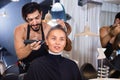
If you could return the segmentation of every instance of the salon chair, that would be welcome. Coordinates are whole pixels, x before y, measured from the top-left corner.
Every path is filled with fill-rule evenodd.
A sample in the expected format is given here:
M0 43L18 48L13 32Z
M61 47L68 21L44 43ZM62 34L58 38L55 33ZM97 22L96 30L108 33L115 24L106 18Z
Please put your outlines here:
M19 80L19 78L17 74L13 73L9 74L7 74L1 78L3 79L1 80Z
M14 74L19 75L19 68L17 64L12 64L14 65L10 65L8 66L3 74L3 75Z

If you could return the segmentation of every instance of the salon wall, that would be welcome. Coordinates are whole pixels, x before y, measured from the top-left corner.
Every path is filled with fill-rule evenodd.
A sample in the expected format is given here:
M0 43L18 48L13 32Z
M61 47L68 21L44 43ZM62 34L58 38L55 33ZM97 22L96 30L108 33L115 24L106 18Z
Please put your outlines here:
M0 7L0 12L4 11L6 12L6 16L5 17L1 16L0 17L0 45L6 49L7 49L8 53L4 54L6 55L5 58L8 65L13 64L15 63L17 59L16 56L14 48L14 37L13 35L15 27L20 24L24 22L21 15L21 9L24 4L31 1L32 0L21 0L18 2L11 2L3 7L1 9Z
M111 18L111 16L112 15L108 15L110 18L106 17L106 15L101 15L102 12L107 10L108 9L113 10L115 10L111 12L114 12L116 10L118 12L120 8L119 5L115 5L114 3L114 5L109 3L104 5L104 1L102 4L97 2L94 3L90 2L92 3L87 3L82 6L79 6L78 4L78 0L69 0L71 1L64 0L60 0L60 2L64 5L66 13L67 12L72 17L68 22L72 27L72 31L70 35L71 36L69 36L72 41L72 50L69 55L69 59L70 58L78 63L79 68L80 67L85 63L91 63L96 69L97 67L97 61L98 53L97 48L101 48L100 40L99 35L99 31L100 27L102 27L104 25L109 25L108 23L114 23L110 21L114 20L115 13ZM83 37L82 33L85 32L86 27L88 27L90 28L90 32L96 33L99 36L84 35ZM102 22L106 22L106 23L102 23ZM77 34L78 36L75 35ZM99 0L95 0L97 1Z

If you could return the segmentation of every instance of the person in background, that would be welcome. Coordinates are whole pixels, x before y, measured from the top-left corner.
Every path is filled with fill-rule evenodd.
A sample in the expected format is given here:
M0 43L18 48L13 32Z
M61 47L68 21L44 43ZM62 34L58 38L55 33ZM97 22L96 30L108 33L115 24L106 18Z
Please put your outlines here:
M114 50L112 54L110 56L112 65L113 65L115 69L120 71L120 34L119 32L116 36L112 46L113 46L113 50Z
M46 50L46 44L44 43L46 34L47 34L51 27L51 26L46 23L42 21L42 12L40 8L40 5L38 3L34 2L32 2L25 4L22 8L22 16L23 18L26 22L17 26L15 29L14 34L14 43L15 49L18 59L18 64L20 73L24 73L27 72L28 69L31 62L38 57L40 57L46 55L47 51ZM64 22L65 21L59 20L58 24L60 24L62 28L65 28L66 26ZM32 42L30 41L28 40L32 40Z
M69 44L67 40L68 40L68 37L66 32L62 27L61 29L61 25L56 25L55 27L51 28L46 37L46 43L48 47L48 54L44 56L38 58L33 61L30 66L27 73L24 78L24 80L82 80L81 74L79 69L76 63L73 61L62 56L61 56L64 50L66 50L65 47L70 46L65 44Z
M118 12L115 17L114 24L110 26L104 26L100 28L100 38L101 46L104 48L106 48L105 52L104 52L107 58L109 59L109 58L113 51L113 49L112 45L116 36L120 31L120 12Z

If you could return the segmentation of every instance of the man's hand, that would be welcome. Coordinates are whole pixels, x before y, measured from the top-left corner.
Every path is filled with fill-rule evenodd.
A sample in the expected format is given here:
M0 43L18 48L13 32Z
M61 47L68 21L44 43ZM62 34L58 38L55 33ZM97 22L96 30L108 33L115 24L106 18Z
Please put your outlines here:
M66 25L65 24L63 20L57 19L57 23L60 24L64 29Z
M38 41L36 41L30 44L30 48L33 50L38 50L39 49L41 45L40 46L41 41L36 42Z
M120 34L120 24L115 25L117 26L113 26L110 28L110 32L109 33L111 36L112 37L116 36L119 32Z

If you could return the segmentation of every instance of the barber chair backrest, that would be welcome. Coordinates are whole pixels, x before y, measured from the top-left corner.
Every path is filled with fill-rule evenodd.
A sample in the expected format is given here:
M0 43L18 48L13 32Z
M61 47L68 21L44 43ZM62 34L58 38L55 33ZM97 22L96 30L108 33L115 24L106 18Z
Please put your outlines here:
M4 76L3 76L2 80L19 80L19 79L18 75L14 74L8 74Z
M14 74L19 75L19 69L17 64L12 64L14 65L9 65L4 72L3 76L10 74Z

